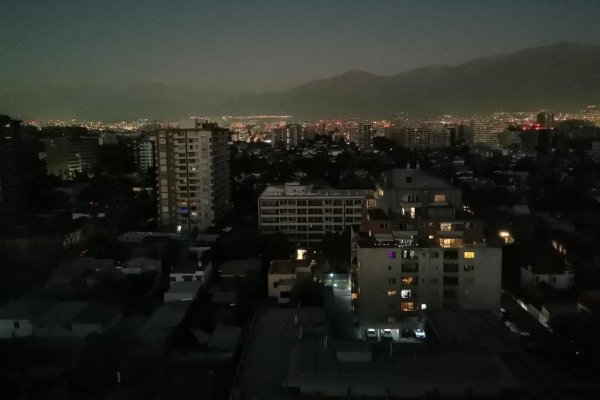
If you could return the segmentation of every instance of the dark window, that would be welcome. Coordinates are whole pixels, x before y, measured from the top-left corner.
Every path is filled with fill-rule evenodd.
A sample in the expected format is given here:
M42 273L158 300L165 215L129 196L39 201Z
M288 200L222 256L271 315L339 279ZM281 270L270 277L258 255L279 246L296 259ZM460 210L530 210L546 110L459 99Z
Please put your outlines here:
M444 285L454 286L458 285L458 277L449 277L447 276L443 278L443 281Z
M277 288L279 283L280 282L275 281L277 282L273 282L273 288Z
M418 272L418 264L402 264L402 272Z
M280 292L280 298L291 298L291 292L289 291L284 291Z
M456 290L450 289L445 289L443 292L443 297L447 299L456 298L457 298L457 294Z
M444 264L443 269L445 273L457 273L458 271L458 264Z
M448 251L444 251L444 259L458 259L458 251L456 250L452 250Z
M406 183L412 183L412 177L408 176L407 178L406 176Z
M20 327L20 322L18 321L14 321L13 325L14 327L14 329L19 329Z

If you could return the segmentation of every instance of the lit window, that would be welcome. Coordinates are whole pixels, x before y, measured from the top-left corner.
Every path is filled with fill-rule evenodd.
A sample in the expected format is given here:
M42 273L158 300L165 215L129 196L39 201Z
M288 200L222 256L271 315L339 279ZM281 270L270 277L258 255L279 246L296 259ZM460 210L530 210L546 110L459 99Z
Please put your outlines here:
M452 224L450 223L440 223L440 230L443 231L451 231L452 229Z
M392 258L396 258L396 252L394 251L388 251L387 254L387 258L392 259Z
M438 194L434 195L434 202L437 203L443 203L447 200L446 199L444 194Z
M415 303L413 302L401 302L401 311L414 311L415 309Z
M401 280L402 284L406 284L409 285L413 283L413 277L411 276L404 276L400 278L402 279Z
M433 235L429 235L428 237L430 240L434 239L434 236Z
M464 254L464 258L467 259L474 259L475 257L475 252L471 251L465 251Z
M421 304L421 310L426 310L427 309L427 305L425 304Z
M395 296L397 294L396 290L388 290L387 294L391 297L391 296Z
M352 300L354 300L358 299L358 293L352 293Z
M401 296L404 300L405 299L411 298L411 290L401 290Z

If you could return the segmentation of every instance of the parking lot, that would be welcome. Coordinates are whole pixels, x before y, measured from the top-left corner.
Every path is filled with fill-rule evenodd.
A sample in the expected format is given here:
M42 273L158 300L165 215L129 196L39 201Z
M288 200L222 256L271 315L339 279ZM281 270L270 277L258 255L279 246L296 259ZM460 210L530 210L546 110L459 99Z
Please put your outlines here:
M405 328L367 328L362 330L362 338L369 342L386 342L423 343L426 339L426 334L424 328L417 328L413 329Z

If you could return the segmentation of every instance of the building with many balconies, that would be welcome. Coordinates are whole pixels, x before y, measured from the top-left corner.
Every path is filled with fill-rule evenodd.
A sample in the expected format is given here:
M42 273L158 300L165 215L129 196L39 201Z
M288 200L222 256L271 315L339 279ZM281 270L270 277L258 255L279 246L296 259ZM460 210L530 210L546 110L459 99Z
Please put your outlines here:
M345 190L329 188L321 188L311 185L301 185L297 183L287 183L281 186L267 186L258 199L259 225L260 230L265 233L273 233L278 231L287 234L291 241L301 245L310 245L320 241L327 232L341 232L353 225L359 224L362 218L363 207L367 195L371 194L372 190Z

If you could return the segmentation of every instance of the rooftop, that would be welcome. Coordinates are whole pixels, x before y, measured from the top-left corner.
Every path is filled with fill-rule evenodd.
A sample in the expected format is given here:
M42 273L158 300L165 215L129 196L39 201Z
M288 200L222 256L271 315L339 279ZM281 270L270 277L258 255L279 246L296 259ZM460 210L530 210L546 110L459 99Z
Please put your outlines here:
M296 268L301 267L308 267L308 262L304 260L273 260L270 264L269 274L295 274Z
M267 198L271 197L275 198L290 197L344 197L365 198L368 194L372 193L372 190L362 189L344 189L326 188L310 185L302 186L298 184L288 184L282 185L268 185L260 196L260 198Z

